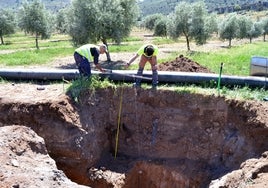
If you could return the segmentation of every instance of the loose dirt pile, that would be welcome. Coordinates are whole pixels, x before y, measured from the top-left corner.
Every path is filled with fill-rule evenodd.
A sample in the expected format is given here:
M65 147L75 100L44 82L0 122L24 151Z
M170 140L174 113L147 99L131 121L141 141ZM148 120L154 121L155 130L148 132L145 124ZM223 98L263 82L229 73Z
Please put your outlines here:
M170 71L187 72L192 72L209 73L214 73L207 69L207 68L202 66L196 62L188 58L183 56L183 55L178 56L175 60L166 62L159 64L159 71Z

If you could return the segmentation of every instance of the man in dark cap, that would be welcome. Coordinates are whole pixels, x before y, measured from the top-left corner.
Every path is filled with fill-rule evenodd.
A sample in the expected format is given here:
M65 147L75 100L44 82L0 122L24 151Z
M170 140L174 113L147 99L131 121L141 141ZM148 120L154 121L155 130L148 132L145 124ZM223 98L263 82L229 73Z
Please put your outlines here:
M138 78L136 78L134 86L136 87L140 87L141 85L141 79L140 77L142 76L145 65L148 61L151 65L152 73L152 88L155 89L156 89L158 82L157 62L158 48L157 46L150 44L146 44L148 45L143 45L137 52L130 60L127 64L126 67L130 66L131 63L135 61L137 57L141 56L139 64L139 67L137 72Z

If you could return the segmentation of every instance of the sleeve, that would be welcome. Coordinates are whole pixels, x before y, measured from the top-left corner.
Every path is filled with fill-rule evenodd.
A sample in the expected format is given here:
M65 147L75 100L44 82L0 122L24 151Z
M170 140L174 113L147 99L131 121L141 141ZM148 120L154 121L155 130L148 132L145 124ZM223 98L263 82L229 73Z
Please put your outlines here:
M91 50L90 50L94 60L93 61L94 64L97 65L99 60L99 50L98 52L97 48L91 48Z
M147 45L143 45L137 52L137 53L140 57L143 53L144 55L144 49L146 46Z

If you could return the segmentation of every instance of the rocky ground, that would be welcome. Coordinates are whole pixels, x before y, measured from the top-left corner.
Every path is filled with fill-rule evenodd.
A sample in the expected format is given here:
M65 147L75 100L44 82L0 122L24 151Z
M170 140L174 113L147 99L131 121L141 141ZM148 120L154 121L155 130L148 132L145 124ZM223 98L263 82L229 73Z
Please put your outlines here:
M267 155L268 147L268 106L267 102L241 101L231 101L220 97L185 94L177 94L171 91L158 91L151 93L146 90L134 91L130 88L124 90L123 97L123 109L121 113L118 155L115 157L119 107L122 92L110 89L84 93L79 100L79 104L75 103L72 98L65 94L66 88L64 84L45 85L42 90L38 89L40 84L13 83L0 84L0 155L1 166L0 175L0 187L26 188L31 187L84 187L80 184L98 188L115 187L131 188L136 187L155 188L164 187L267 187L268 177L268 159ZM159 70L201 72L211 71L185 57L181 56L172 61L164 63L159 66ZM123 66L131 54L127 53L118 56L111 54L116 61L106 64L105 60L101 60L104 67L116 69ZM51 66L55 68L74 68L73 56L55 60Z

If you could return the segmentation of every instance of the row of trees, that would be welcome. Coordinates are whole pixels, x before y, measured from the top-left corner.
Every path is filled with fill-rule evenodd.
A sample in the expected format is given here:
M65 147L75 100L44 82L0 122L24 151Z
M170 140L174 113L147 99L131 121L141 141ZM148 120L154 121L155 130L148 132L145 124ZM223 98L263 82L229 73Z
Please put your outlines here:
M167 16L160 14L156 14L147 16L141 24L146 28L154 31L154 35L161 36L168 36L176 39L181 36L183 36L186 38L187 50L190 50L190 41L193 40L199 45L205 44L210 37L214 34L218 35L220 39L227 40L229 41L229 46L231 46L231 41L236 38L239 39L249 39L251 43L253 38L256 38L262 35L264 36L264 41L268 31L268 18L263 18L259 20L252 20L249 16L241 15L235 13L227 14L224 18L219 18L216 14L212 13L209 14L204 3L200 2L195 3L191 4L185 2L181 2L175 7L175 11Z
M57 15L53 15L46 10L40 0L35 0L30 3L25 2L16 14L6 10L1 10L0 17L0 31L1 43L4 43L2 36L15 32L17 26L27 34L35 35L36 45L38 49L38 38L42 39L49 38L52 32L56 31L69 34L72 38L73 44L76 46L90 42L95 43L100 40L106 45L109 38L117 43L121 42L123 38L128 36L132 27L136 23L139 13L136 0L98 0L94 1L88 0L73 0L71 6L65 9L60 10ZM252 39L261 35L265 37L268 31L268 18L264 18L258 21L252 20L248 17L232 13L221 19L215 14L209 14L204 3L200 2L194 3L181 2L175 7L175 11L167 16L160 14L151 15L144 18L142 23L147 29L154 30L154 35L170 37L174 39L183 36L186 38L187 50L190 50L190 41L194 41L199 45L205 44L212 35L217 34L221 39L228 40L231 47L231 41L236 38L242 39L247 38L251 41Z
M268 6L268 2L267 1L255 0L202 0L206 5L207 7L209 12L215 12L218 14L230 13L240 11L250 11L248 10L258 11L267 10ZM184 0L144 0L139 2L139 6L141 10L143 16L147 16L151 14L157 13L161 13L162 14L167 15L171 12L175 10L174 9L179 2L186 1ZM196 2L201 0L189 0L185 2L187 2L191 3Z
M20 7L18 12L15 13L10 10L0 10L0 31L1 43L4 44L3 36L5 35L14 33L17 28L18 27L27 34L35 35L36 48L39 48L38 43L39 38L44 39L49 38L52 32L56 31L69 34L72 38L73 44L76 46L90 42L94 43L101 40L103 43L107 44L107 39L111 39L118 43L120 43L123 38L129 35L132 27L136 22L138 14L138 8L135 0L98 0L94 1L88 0L73 0L71 6L61 10L55 15L54 15L48 11L40 0L35 0L30 2L26 2Z

